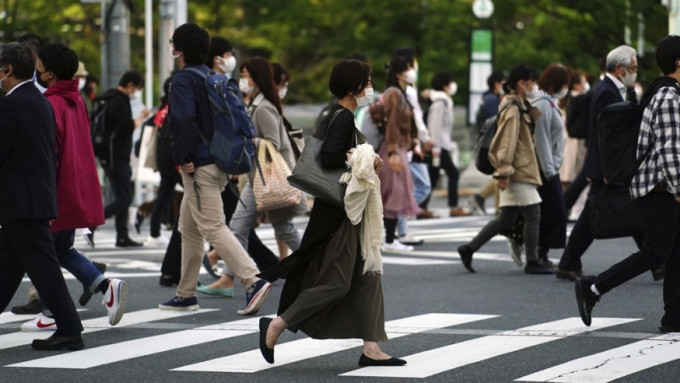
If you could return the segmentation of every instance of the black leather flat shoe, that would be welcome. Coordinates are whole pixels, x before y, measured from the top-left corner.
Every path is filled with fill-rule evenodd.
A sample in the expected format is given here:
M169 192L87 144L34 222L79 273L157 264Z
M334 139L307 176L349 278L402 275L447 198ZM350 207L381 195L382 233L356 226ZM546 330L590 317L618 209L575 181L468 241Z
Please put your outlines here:
M358 365L362 367L375 366L402 366L407 363L405 360L392 357L390 359L382 360L375 360L367 357L363 352L359 360Z
M266 344L266 338L267 330L269 326L273 319L271 318L266 318L264 317L259 319L259 330L260 340L259 345L261 353L264 358L268 363L273 364L274 362L274 348L268 348Z
M84 344L83 339L81 335L67 336L57 336L53 334L53 335L46 339L36 339L32 341L32 348L39 350L61 350L65 349L70 350L79 350L84 348Z

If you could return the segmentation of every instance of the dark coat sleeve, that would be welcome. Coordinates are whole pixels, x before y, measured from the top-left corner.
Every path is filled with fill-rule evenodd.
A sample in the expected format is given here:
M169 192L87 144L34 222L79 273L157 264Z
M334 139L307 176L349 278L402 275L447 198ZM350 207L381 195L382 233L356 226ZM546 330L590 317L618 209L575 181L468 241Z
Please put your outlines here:
M329 124L327 133L323 143L320 155L322 166L325 168L333 169L345 167L346 156L346 152L350 150L353 146L354 129L355 129L353 113L343 108L338 114L336 118Z

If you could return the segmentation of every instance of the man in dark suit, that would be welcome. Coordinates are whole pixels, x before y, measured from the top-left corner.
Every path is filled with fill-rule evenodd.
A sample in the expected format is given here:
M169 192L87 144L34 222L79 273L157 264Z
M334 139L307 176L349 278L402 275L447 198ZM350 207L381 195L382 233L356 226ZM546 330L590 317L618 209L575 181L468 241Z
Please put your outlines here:
M54 315L58 329L50 338L33 340L32 348L45 350L82 349L84 345L81 333L83 328L66 286L56 255L50 229L51 221L57 216L55 162L55 119L50 105L33 84L32 79L35 66L35 59L30 49L19 43L10 43L3 46L0 52L0 87L8 94L0 100L0 312L6 308L21 282L24 273L28 273L43 300Z
M627 100L636 100L632 90L636 77L638 64L635 49L626 45L622 45L609 52L606 61L606 73L604 79L594 87L590 109L589 122L589 129L587 141L587 153L584 167L590 186L589 196L599 193L605 186L603 173L601 165L597 129L597 119L602 109L609 105ZM568 279L572 280L583 277L581 257L593 241L589 220L588 208L586 207L581 213L574 226L556 272L556 278L561 279Z

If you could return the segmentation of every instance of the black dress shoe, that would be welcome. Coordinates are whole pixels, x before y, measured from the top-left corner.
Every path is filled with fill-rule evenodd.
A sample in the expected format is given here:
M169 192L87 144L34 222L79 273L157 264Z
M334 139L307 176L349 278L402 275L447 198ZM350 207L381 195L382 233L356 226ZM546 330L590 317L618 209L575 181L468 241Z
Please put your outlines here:
M84 348L84 344L82 336L80 334L72 336L59 336L55 334L46 339L37 339L33 340L32 344L32 348L39 350L79 350Z
M89 289L89 287L84 287L83 293L79 299L79 304L82 306L86 306L93 294ZM100 271L100 273L104 274L107 267L107 265L103 263L96 262L92 262L95 267Z
M464 267L470 272L473 273L477 272L471 266L473 251L468 245L463 245L458 247L458 249L457 249Z
M680 333L680 326L676 325L670 325L664 324L662 323L659 328L658 328L660 332L665 333Z
M367 357L363 352L359 360L358 365L362 367L375 366L402 366L407 363L405 360L392 357L390 359L382 360L377 360Z
M583 322L586 326L590 326L592 319L592 310L597 302L599 301L600 297L593 292L592 293L591 286L593 285L593 281L588 279L575 279L575 292L577 304L580 316Z
M577 271L562 269L558 266L555 271L555 276L557 279L568 280L573 281L577 279L593 279L594 277L583 274L582 270L577 270Z
M123 237L125 238L120 238L116 240L115 246L118 247L139 247L143 246L143 243L137 242L133 240L128 237Z
M42 312L41 304L39 299L35 299L30 301L25 305L19 306L14 306L11 308L11 312L18 315L27 314L38 314Z
M526 274L543 275L547 275L555 273L552 269L545 265L540 263L539 261L528 261L524 269L524 273Z
M170 275L162 274L160 278L159 283L161 286L168 287L173 287L178 285L179 283L180 278L179 277Z
M264 358L268 363L273 364L274 362L274 348L268 348L266 344L266 336L267 330L269 326L273 319L269 318L262 317L259 321L259 336L260 334L259 346L261 353Z

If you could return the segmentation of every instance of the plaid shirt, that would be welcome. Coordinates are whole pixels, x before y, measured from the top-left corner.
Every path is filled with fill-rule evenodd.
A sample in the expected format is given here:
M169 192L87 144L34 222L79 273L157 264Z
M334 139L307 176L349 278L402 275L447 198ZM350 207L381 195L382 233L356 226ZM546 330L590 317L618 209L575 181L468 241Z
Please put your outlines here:
M644 110L638 140L636 157L640 160L651 147L649 154L640 166L631 183L630 191L632 198L639 198L650 192L656 185L660 184L665 187L667 191L676 196L680 195L680 90L676 87L662 87L656 92L651 101Z

